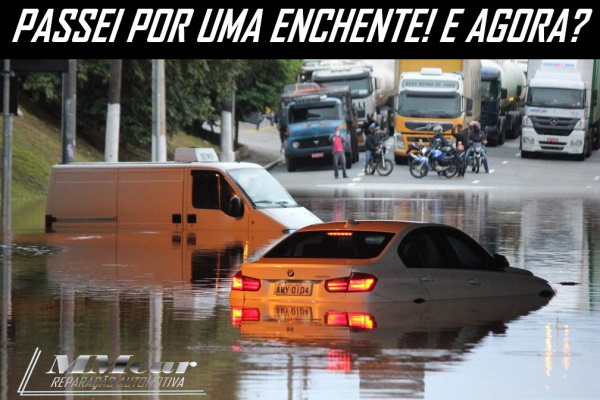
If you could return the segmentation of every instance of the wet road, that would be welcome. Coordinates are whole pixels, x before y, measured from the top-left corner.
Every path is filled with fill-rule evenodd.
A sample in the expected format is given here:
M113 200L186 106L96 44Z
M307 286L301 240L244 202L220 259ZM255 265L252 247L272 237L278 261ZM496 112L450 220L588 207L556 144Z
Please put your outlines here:
M26 213L12 220L23 225L2 242L2 294L0 400L19 398L19 393L34 398L73 398L85 393L85 398L184 398L231 399L483 399L595 399L600 390L596 364L600 358L600 199L592 177L586 190L583 177L576 179L579 189L569 188L575 181L566 179L556 189L531 190L500 184L476 186L451 180L443 188L434 177L429 184L399 185L403 165L388 177L363 177L352 168L360 182L337 183L326 167L290 174L280 165L272 173L284 183L288 178L290 194L324 220L363 219L402 219L440 222L460 227L491 251L506 255L510 263L551 281L559 293L549 301L537 298L509 298L378 306L366 309L375 323L325 325L323 315L329 311L325 306L274 305L278 319L256 322L254 315L240 315L228 305L229 283L241 262L264 249L220 235L155 234L150 232L133 234L46 234L32 227ZM499 162L487 179L518 174ZM568 161L568 169L596 163L596 158L581 163ZM360 311L348 305L347 315ZM309 186L296 185L302 176Z

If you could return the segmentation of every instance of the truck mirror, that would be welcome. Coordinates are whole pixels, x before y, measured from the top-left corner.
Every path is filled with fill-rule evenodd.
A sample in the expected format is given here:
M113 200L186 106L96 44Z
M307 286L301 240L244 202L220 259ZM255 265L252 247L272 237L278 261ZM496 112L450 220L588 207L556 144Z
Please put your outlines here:
M500 99L507 99L508 95L507 89L506 88L502 88L500 94Z
M595 106L597 105L598 95L597 89L593 89L591 94L592 100L592 105Z
M472 98L467 98L467 105L466 116L472 116L473 100Z
M518 85L516 91L516 97L520 97L522 93L522 86L520 85Z
M239 218L243 216L244 212L244 208L242 199L240 197L234 196L229 200L229 210L228 215L229 215L235 218Z

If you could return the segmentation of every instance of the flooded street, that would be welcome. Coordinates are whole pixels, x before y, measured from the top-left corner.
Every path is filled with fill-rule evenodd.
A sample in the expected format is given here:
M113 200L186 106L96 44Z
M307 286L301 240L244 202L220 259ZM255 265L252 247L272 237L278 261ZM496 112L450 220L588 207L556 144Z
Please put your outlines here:
M480 300L347 306L345 312L324 320L331 312L327 305L295 306L272 304L280 318L265 322L230 307L228 295L231 278L243 261L263 251L274 238L234 238L223 234L151 233L122 234L85 232L70 234L44 233L42 223L37 232L26 218L23 228L2 242L2 336L0 400L28 397L143 398L269 399L515 399L596 399L600 389L596 366L600 357L600 198L596 195L498 192L485 190L386 192L329 189L313 193L291 193L295 199L325 221L351 219L402 219L443 223L459 227L494 253L504 254L513 266L524 268L553 283L558 292L554 298L489 298Z

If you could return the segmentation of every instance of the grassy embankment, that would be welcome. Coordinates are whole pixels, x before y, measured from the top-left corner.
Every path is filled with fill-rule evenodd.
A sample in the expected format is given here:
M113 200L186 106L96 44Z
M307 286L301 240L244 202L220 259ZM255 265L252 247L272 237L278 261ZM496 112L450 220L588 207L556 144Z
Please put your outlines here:
M43 228L44 205L50 170L52 165L60 163L62 159L62 141L60 125L60 115L56 116L50 115L37 107L33 103L25 101L20 103L19 115L12 118L12 210L13 230L34 229ZM183 133L179 133L168 139L168 159L172 159L172 155L176 147L215 147L199 138ZM75 162L104 161L103 151L95 148L77 135L75 158ZM142 161L151 159L151 148L146 149L139 149L133 154L125 153L120 148L120 158ZM4 133L4 119L0 117L0 129ZM0 146L4 135L0 134ZM105 127L98 127L102 132Z

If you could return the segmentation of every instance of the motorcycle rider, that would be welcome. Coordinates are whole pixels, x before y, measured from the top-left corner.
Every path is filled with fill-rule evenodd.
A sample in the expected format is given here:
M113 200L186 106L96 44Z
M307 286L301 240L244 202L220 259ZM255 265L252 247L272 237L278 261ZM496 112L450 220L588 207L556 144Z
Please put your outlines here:
M381 144L380 132L379 128L376 123L372 123L369 127L370 132L367 136L365 144L365 159L364 172L367 173L369 164L372 156L380 148Z
M443 127L440 125L434 125L433 130L432 147L439 147L440 149L446 146L450 146L451 145L448 140L444 135L443 132Z
M470 144L467 150L465 156L464 165L465 171L468 166L468 161L474 150L473 146L473 142L481 142L483 146L481 149L483 165L485 169L485 173L489 173L489 170L485 145L487 142L487 138L485 132L481 129L479 121L471 121L469 125L469 129L467 135L468 143Z
M466 150L470 145L468 137L469 128L463 128L461 124L457 124L453 130L452 135L455 139L455 143L456 149L457 159L460 160L458 175L458 178L464 178L465 168L466 164L465 162L466 158L465 156Z

